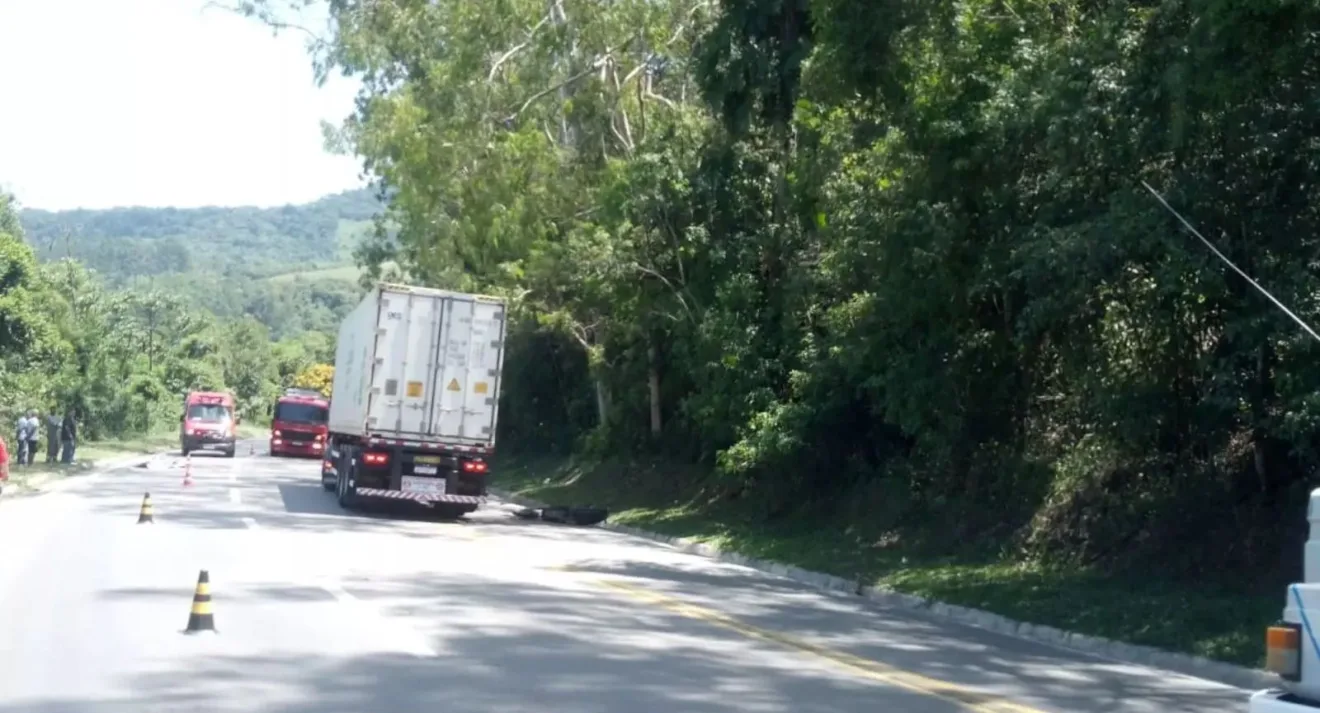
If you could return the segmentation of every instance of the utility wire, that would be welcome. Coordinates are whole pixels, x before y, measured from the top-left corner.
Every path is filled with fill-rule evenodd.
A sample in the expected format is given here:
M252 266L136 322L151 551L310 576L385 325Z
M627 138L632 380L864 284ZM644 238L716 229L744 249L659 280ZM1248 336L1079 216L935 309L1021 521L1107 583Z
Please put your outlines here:
M1320 342L1320 335L1305 322L1280 301L1226 257L1189 222L1177 211L1153 188L1143 180L1142 185L1197 238L1219 258L1289 316L1313 338Z

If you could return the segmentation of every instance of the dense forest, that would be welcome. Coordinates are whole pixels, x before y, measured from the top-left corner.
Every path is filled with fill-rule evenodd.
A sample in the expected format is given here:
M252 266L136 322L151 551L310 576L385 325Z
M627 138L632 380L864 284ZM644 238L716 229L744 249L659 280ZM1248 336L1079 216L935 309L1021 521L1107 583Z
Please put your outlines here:
M101 222L102 217L119 211L82 212L76 221L69 214L18 210L14 197L0 194L0 381L0 427L9 428L24 409L77 408L82 415L83 439L115 438L176 427L182 395L192 389L230 389L237 395L243 415L260 422L280 388L304 380L316 380L333 353L333 336L320 330L290 329L281 312L256 312L241 290L253 283L204 282L205 262L198 260L199 268L168 272L155 282L135 279L133 256L143 265L154 255L152 244L143 244L121 255L122 262L101 263L110 252L90 252L86 259L109 269L109 279L79 258L77 238L71 238L69 255L39 257L43 237L25 234L25 223L46 231L67 221L81 222L89 235L103 236L107 245L117 236L150 236L162 217L186 211L136 209L134 220ZM351 277L339 285L308 284L312 295L330 295L315 318L333 328L343 311L355 304L360 293ZM237 300L226 310L211 310L192 299L201 289ZM177 220L160 235L179 229L196 238L206 226L204 220ZM274 290L255 301L270 300L274 310L302 310L300 303L280 303L280 293ZM209 233L212 242L189 246L190 250L224 243L222 220ZM336 228L331 220L323 228L321 243L333 244ZM215 254L234 258L238 251L215 249ZM234 209L236 215L252 215L252 211ZM279 237L266 234L273 244Z
M321 72L342 71L363 79L363 95L339 137L393 195L388 212L399 233L373 243L363 257L398 262L424 283L502 292L518 306L502 418L517 447L658 454L711 467L705 493L760 501L766 513L860 501L899 530L935 522L955 540L999 543L1023 560L1210 578L1247 572L1265 585L1295 573L1304 499L1319 461L1316 344L1184 231L1139 183L1155 185L1232 258L1303 315L1317 316L1317 168L1313 104L1320 67L1320 8L1284 0L1190 0L931 3L912 0L450 0L440 3L384 0L330 4L330 25L311 48ZM297 1L269 0L247 8L265 21L290 26Z
M188 209L131 207L106 210L45 211L25 208L19 218L37 257L43 261L74 259L95 271L108 286L161 291L180 296L190 305L229 319L251 314L280 338L306 331L331 331L359 296L357 269L353 267L354 251L374 231L383 207L371 191L358 190L325 197L310 204L275 208L215 207Z

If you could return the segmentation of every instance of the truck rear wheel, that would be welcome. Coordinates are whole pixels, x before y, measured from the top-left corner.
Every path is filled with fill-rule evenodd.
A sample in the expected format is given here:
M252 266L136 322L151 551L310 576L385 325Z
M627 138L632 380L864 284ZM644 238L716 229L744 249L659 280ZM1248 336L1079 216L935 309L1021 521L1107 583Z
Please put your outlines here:
M351 446L340 448L339 462L336 467L338 475L336 479L338 504L345 510L352 510L356 504L356 499L349 491L349 480L355 480L353 466L357 456L357 449Z

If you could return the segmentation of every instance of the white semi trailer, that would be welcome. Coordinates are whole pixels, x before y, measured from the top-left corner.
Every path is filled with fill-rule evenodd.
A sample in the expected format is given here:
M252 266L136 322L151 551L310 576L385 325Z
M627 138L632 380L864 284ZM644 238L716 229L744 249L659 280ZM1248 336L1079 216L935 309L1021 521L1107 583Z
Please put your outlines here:
M440 509L455 517L477 509L485 500L489 458L495 449L506 318L506 302L497 298L382 282L372 289L343 322L338 333L328 425L329 443L322 469L322 483L347 509L373 499L410 500Z

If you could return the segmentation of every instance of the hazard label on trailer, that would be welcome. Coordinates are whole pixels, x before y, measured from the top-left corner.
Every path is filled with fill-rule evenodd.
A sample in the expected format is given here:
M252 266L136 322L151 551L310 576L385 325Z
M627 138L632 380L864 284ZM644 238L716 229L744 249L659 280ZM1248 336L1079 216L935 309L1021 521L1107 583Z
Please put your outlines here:
M406 386L406 393L409 398L420 398L423 394L423 383L419 381L409 381Z
M488 386L487 382L483 381L479 381L474 384L474 393L481 394L485 394L488 390Z
M447 386L447 390L452 391L461 391L461 387L457 379L453 377Z

